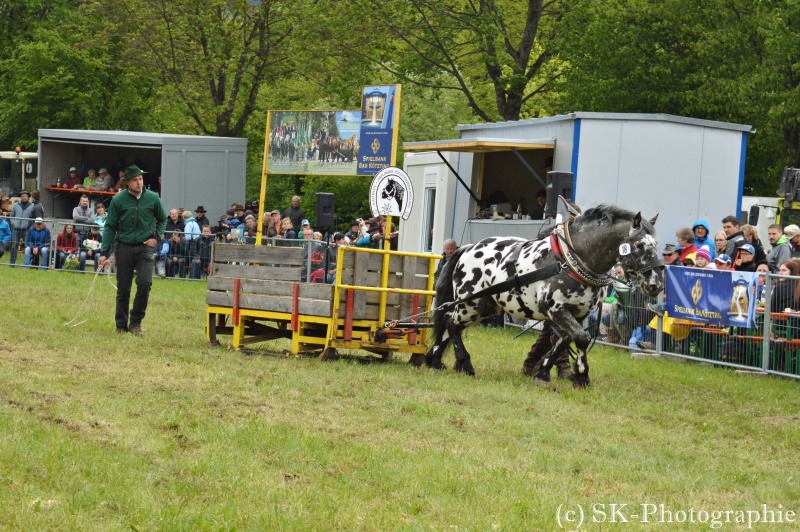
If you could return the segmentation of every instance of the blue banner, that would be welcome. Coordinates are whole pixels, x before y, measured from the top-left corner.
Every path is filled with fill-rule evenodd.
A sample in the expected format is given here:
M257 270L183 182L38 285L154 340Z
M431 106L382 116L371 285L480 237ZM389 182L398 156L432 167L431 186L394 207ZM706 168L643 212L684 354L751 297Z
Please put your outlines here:
M370 86L364 87L362 98L362 108L358 156L357 175L374 175L384 168L395 165L393 156L397 139L397 114L399 110L399 85L387 85L385 86Z
M669 266L666 270L666 298L669 317L684 319L709 324L750 328L755 327L756 287L756 276L749 272L722 271L688 267Z

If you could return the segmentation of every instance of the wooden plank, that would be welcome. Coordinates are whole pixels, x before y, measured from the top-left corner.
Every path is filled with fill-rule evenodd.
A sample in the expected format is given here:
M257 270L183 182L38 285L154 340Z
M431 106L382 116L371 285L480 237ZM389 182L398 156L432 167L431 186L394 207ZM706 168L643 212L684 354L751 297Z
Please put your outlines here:
M226 264L218 263L211 265L212 277L217 276L222 277L246 279L255 279L285 281L299 281L301 278L302 268L296 267L280 267Z
M266 264L276 264L298 266L302 265L303 259L303 248L299 247L265 246L260 246L241 244L225 244L215 243L213 257L215 262L219 263L236 262Z
M345 250L342 262L342 267L352 269L355 267L355 257L358 253L354 251Z
M284 296L291 296L292 290L293 282L286 281L247 279L241 279L241 291L245 293L252 293L265 295ZM332 300L333 285L313 283L300 283L300 298ZM212 277L208 279L208 290L229 291L233 289L233 278L223 277Z
M400 279L402 289L414 289L416 280L415 275L417 264L417 257L404 256L402 263L402 271L403 275ZM412 315L414 313L412 309L413 303L413 295L409 294L403 294L400 298L400 315L403 317Z
M383 271L383 261L385 253L378 254L370 253L369 271ZM389 261L389 271L393 273L402 271L403 267L403 259L407 258L407 257L391 254Z
M289 314L292 310L292 297L280 297L256 294L239 294L240 309L280 312ZM298 311L300 315L331 317L331 301L301 298L298 302ZM208 305L230 307L233 303L233 293L208 291L206 295L206 301Z
M426 277L428 276L429 266L430 259L426 260L424 259L419 259L417 262L416 275L423 275Z
M353 279L353 285L364 286L380 286L380 281L372 284L366 284L367 280L367 270L369 257L367 253L356 253L355 260L355 265ZM364 319L366 300L366 295L364 291L358 291L354 294L353 309L353 319Z

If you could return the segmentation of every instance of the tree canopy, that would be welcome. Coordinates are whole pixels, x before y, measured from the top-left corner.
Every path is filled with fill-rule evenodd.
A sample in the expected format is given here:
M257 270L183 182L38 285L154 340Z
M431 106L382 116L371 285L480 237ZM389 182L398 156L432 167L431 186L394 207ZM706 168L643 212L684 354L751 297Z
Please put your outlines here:
M800 5L791 1L686 0L397 0L393 2L296 0L7 0L0 7L0 137L4 145L35 149L38 128L121 129L249 137L248 200L257 198L263 155L265 118L268 109L358 108L362 84L404 83L400 131L403 141L448 138L457 123L518 119L582 111L665 113L752 125L757 132L749 141L745 184L747 193L773 195L782 165L800 165L800 43L793 31L800 23ZM291 195L333 191L346 211L364 209L369 178L286 178L271 178L267 201L270 207L286 204ZM342 212L344 218L364 212Z

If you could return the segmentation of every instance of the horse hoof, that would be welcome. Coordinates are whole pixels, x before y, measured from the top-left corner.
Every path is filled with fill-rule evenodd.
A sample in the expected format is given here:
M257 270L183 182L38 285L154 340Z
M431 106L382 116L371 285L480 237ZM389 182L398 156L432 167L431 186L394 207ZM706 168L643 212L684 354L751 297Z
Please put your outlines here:
M573 387L574 389L583 390L587 388L589 384L590 383L582 383L575 381L573 381Z
M550 384L550 378L545 379L537 375L534 379L534 383L537 385L542 386L546 386Z

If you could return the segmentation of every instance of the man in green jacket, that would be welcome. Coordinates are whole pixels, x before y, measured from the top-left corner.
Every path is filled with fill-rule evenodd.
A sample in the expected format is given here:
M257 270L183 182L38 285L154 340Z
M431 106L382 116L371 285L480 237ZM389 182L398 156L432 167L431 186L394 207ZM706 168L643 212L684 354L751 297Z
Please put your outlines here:
M121 182L128 190L121 190L111 201L102 235L102 245L98 266L103 267L107 259L111 245L116 236L118 243L116 254L117 276L117 287L115 320L117 333L129 332L142 337L141 323L145 316L153 276L155 247L164 234L167 218L167 214L157 193L144 189L143 171L134 165L126 168ZM129 304L134 271L135 269L137 289L132 308L129 315Z

